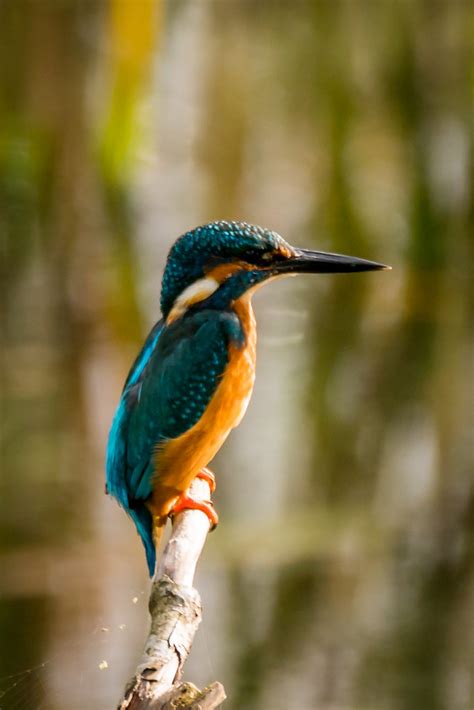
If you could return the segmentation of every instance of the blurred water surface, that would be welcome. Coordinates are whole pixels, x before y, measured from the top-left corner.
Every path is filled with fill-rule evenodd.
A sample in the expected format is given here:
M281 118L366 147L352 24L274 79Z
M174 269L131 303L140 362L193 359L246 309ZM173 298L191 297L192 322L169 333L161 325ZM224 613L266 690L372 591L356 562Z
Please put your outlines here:
M392 273L295 279L268 286L254 299L260 328L257 384L248 415L214 462L221 525L206 545L197 580L205 605L204 620L187 667L187 677L201 685L218 678L227 686L229 710L466 710L472 707L474 646L473 336L472 41L473 14L471 2L205 0L151 1L8 0L0 4L0 210L2 297L0 540L0 709L84 710L112 708L137 660L147 627L148 581L140 543L129 520L103 493L103 460L108 428L127 369L148 327L158 316L160 279L168 247L182 231L214 218L243 219L274 228L295 244L355 254L393 264Z

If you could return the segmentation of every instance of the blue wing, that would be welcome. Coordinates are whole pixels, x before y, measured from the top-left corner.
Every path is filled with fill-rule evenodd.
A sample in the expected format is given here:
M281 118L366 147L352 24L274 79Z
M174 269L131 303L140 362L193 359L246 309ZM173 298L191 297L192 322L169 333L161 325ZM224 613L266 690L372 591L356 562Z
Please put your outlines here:
M155 551L152 535L152 518L145 504L152 491L152 480L154 473L153 453L157 444L178 437L197 423L204 412L225 370L228 360L228 346L231 341L241 345L244 337L239 319L233 312L197 311L168 326L158 323L148 337L128 376L110 432L107 459L107 491L114 495L131 516L143 541L151 575L155 565Z

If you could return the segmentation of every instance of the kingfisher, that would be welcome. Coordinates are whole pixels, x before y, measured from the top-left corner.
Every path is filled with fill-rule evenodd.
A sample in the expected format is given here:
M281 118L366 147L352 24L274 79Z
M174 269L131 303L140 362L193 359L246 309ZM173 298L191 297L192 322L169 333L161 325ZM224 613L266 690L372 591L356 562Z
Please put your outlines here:
M215 477L207 467L221 447L233 428L237 427L246 411L254 387L256 360L256 323L251 303L252 294L264 283L290 275L380 270L390 268L382 264L355 257L293 247L274 231L243 222L217 221L196 228L179 237L170 250L163 275L161 293L161 319L153 326L127 376L109 435L106 462L106 492L116 498L132 519L144 545L150 577L154 574L157 550L167 519L186 509L198 509L206 514L213 528L219 520L211 501L194 500L187 491L195 477L204 478L214 491Z

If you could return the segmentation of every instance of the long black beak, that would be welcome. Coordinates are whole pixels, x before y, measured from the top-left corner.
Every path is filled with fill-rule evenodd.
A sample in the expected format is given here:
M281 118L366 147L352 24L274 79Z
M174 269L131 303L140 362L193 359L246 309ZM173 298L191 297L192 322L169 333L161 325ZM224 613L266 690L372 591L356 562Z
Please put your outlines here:
M284 261L279 262L274 265L275 274L319 273L345 273L378 270L391 270L390 266L356 257L303 249L296 249L295 254Z

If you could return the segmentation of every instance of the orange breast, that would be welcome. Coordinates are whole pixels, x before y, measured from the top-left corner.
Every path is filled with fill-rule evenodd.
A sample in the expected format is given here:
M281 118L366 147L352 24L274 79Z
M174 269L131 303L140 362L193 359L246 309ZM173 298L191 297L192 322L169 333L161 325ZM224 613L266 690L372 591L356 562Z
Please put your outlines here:
M156 475L150 507L155 515L160 516L167 515L179 495L187 489L197 473L211 461L221 447L231 430L239 424L247 408L253 389L255 374L256 350L256 324L250 300L244 298L235 303L235 310L241 321L246 335L246 345L241 349L231 346L229 362L219 385L202 418L185 434L167 444L165 448L156 454Z

